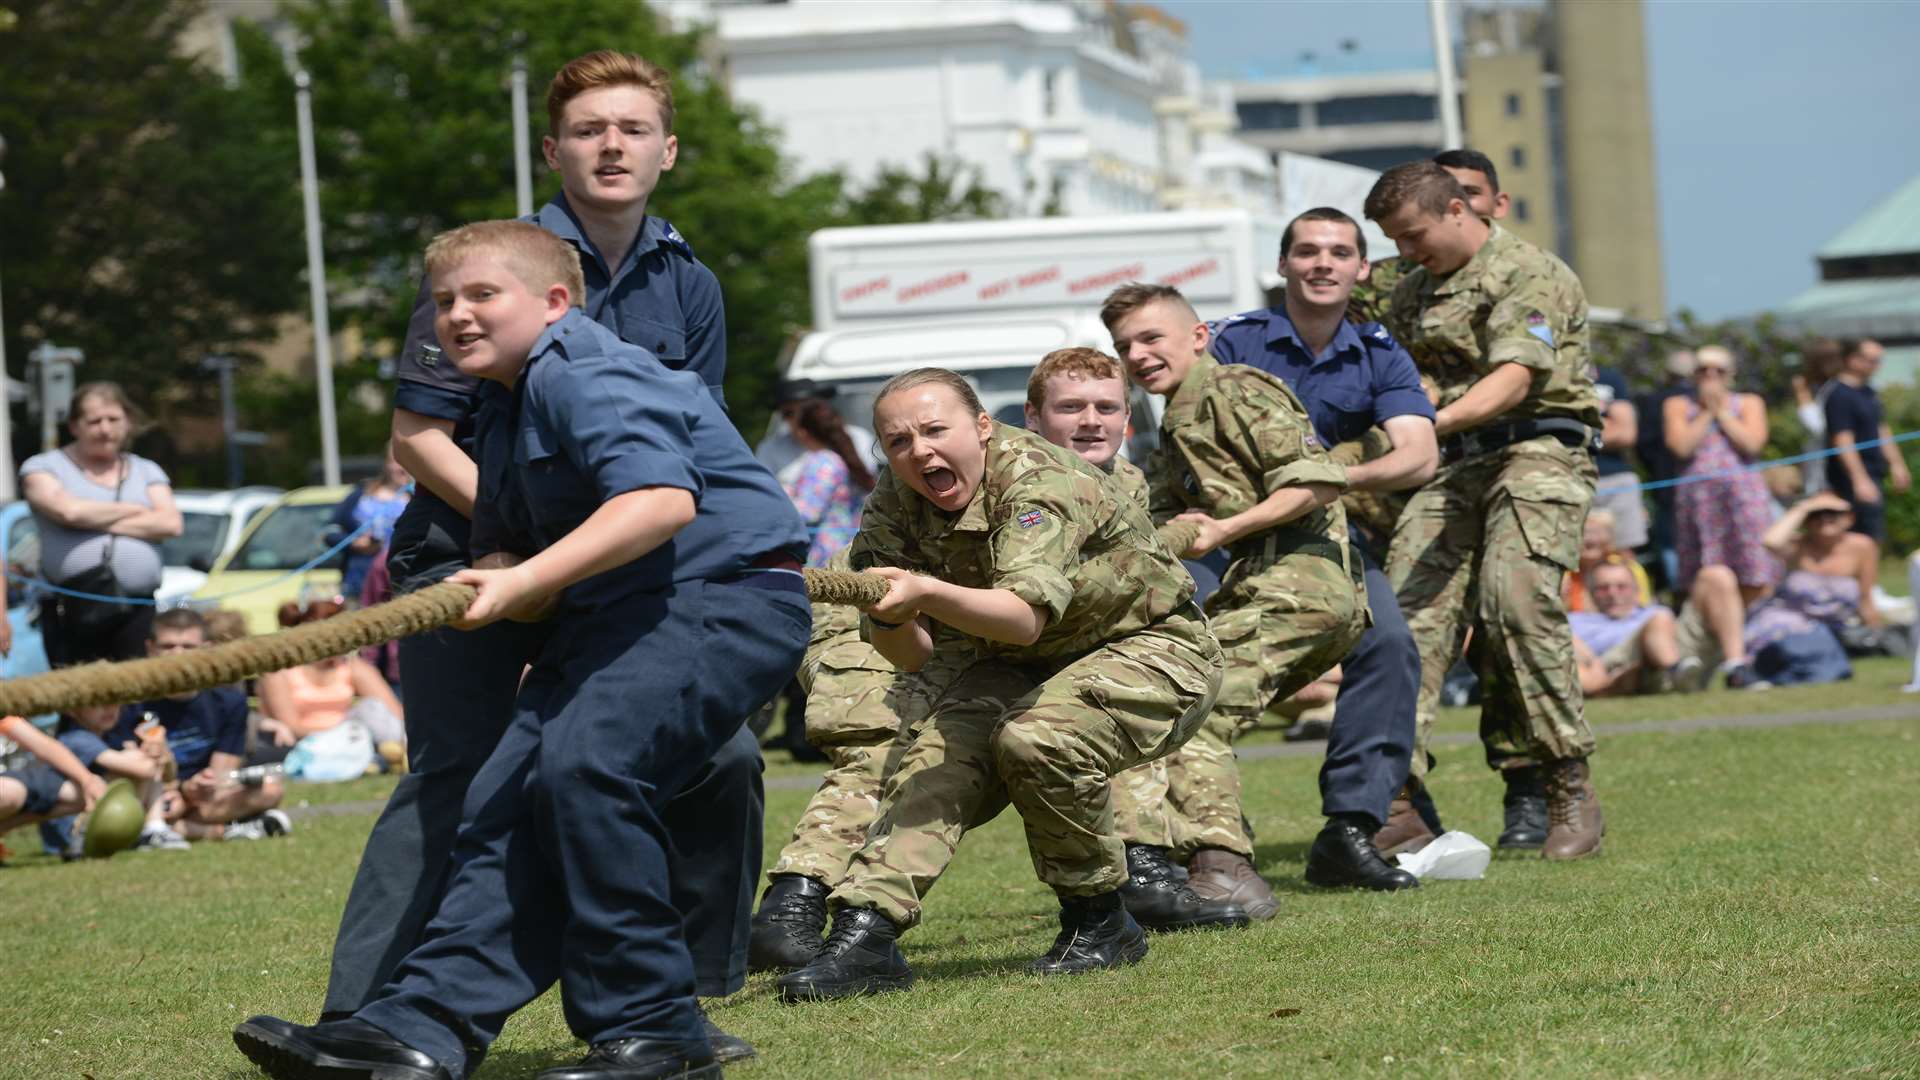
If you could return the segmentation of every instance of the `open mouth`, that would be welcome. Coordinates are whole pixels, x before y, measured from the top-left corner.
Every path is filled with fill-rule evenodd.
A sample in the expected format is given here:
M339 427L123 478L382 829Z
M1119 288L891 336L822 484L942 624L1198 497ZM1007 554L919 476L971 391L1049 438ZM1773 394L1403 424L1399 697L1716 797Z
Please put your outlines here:
M485 335L477 332L469 332L456 335L453 341L457 348L467 349L484 339Z
M1135 378L1143 382L1149 382L1155 379L1167 370L1167 366L1164 362L1156 361L1150 361L1135 369Z
M628 170L622 167L616 166L603 166L595 170L595 175L605 178L623 176L628 174Z
M1091 435L1089 436L1076 436L1071 439L1072 446L1077 449L1091 449L1105 446L1108 441L1103 435Z
M923 471L923 478L927 484L930 491L937 495L944 495L950 493L957 485L957 476L952 470L942 467L936 467Z

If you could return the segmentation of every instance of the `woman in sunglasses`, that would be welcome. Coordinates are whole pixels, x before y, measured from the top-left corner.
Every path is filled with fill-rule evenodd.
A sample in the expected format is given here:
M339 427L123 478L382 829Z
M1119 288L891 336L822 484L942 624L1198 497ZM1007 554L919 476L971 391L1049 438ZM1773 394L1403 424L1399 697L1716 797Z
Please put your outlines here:
M1747 470L1758 458L1768 440L1766 407L1759 395L1734 391L1735 360L1731 351L1716 345L1699 348L1690 392L1669 398L1663 405L1665 439L1669 450L1682 465L1675 500L1676 545L1679 568L1674 591L1685 594L1701 567L1724 565L1734 571L1744 602L1750 604L1769 593L1780 578L1780 567L1759 539L1774 517L1768 493L1759 473Z

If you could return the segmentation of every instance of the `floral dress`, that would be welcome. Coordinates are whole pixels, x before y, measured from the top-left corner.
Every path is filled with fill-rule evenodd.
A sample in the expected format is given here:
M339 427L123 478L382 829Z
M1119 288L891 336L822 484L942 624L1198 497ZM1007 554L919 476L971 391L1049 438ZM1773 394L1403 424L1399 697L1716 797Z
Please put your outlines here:
M1733 475L1681 484L1675 490L1676 546L1679 566L1677 588L1684 594L1702 566L1728 565L1742 586L1770 588L1779 581L1782 569L1777 559L1766 550L1760 538L1774 518L1774 509L1758 472L1739 472ZM1748 465L1716 424L1711 426L1680 474L1684 477L1730 473ZM1688 420L1698 415L1699 404L1689 399ZM1743 400L1735 397L1730 408L1737 417Z
M837 453L825 449L812 451L804 455L791 481L783 486L812 535L807 562L810 567L823 567L829 558L850 542L860 528L862 496L853 485L847 467Z

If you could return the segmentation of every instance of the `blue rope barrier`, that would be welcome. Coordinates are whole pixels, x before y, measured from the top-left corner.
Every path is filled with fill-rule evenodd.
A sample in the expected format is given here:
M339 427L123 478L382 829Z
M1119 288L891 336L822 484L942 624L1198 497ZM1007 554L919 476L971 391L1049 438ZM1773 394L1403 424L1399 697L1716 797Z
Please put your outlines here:
M305 573L336 557L371 527L371 523L364 523L346 535L337 543L306 563L265 582L207 597L195 597L179 602L178 606L211 604L232 597L267 589ZM160 606L162 602L155 598L105 596L68 588L43 580L15 573L10 569L5 569L5 575L8 579L57 594L104 603L115 603L134 606Z
M1837 455L1843 451L1839 448L1828 448L1783 458L1761 461L1747 466L1710 473L1643 482L1630 489L1621 490L1649 491L1720 479L1725 479L1778 466L1790 466ZM1878 447L1884 443L1891 444L1920 439L1920 430L1895 434L1889 439L1875 439L1856 443L1851 449L1862 451Z

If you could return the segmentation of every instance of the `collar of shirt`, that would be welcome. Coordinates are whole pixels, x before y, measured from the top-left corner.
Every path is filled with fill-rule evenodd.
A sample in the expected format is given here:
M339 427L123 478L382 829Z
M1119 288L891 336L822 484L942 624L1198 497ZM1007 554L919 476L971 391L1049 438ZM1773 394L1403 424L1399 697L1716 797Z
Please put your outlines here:
M637 239L619 268L607 267L562 193L557 195L533 216L536 224L573 244L585 257L583 264L596 267L606 273L609 279L617 281L627 267L637 262L643 253L658 248L676 249L691 257L691 247L670 223L657 215L649 214L643 219Z
M1437 281L1432 291L1434 295L1446 295L1463 291L1479 284L1488 263L1494 259L1500 250L1507 247L1512 237L1496 223L1489 222L1490 231L1488 238L1475 253L1469 262L1453 273Z
M1184 420L1190 417L1204 398L1213 374L1220 366L1218 361L1209 351L1197 358L1180 384L1166 400L1162 427L1171 425L1177 418Z
M1289 345L1310 367L1335 362L1340 356L1349 351L1364 353L1364 344L1354 324L1344 318L1340 321L1333 337L1326 348L1317 356L1300 336L1290 318L1281 309L1270 309L1266 314L1268 330L1266 340L1269 347Z

